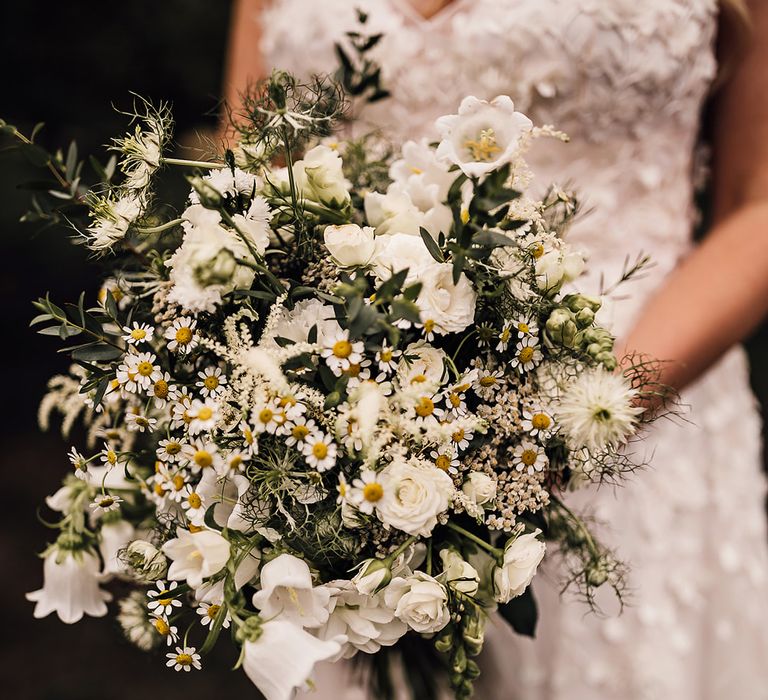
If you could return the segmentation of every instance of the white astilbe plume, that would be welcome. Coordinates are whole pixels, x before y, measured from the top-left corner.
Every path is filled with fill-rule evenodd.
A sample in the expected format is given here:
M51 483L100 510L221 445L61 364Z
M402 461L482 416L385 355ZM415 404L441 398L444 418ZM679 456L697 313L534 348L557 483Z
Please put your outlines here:
M590 450L598 451L610 447L617 447L624 443L635 432L638 415L645 409L633 405L632 402L637 393L623 376L606 371L601 366L584 372L565 388L556 410L558 422L567 435L571 444L575 447L585 447Z
M276 393L281 394L286 394L290 393L290 385L283 372L278 361L276 359L273 354L261 348L256 347L248 350L243 354L243 361L251 371L264 378L271 386Z

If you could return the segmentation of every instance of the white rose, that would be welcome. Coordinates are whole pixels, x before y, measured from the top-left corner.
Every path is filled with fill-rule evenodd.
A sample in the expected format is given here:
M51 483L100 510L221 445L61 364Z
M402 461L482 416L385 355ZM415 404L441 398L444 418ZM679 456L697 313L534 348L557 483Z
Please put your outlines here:
M479 587L480 578L478 573L473 566L463 559L458 552L450 548L447 548L440 551L440 555L443 565L443 572L440 577L445 583L450 585L455 589L467 595L471 596L475 595Z
M409 462L399 460L391 463L380 472L379 476L384 492L382 499L377 503L377 516L386 524L413 535L429 536L437 522L437 516L448 508L454 489L452 479L440 469L413 464Z
M484 472L474 471L469 474L467 479L462 486L462 490L467 497L475 504L481 506L496 498L497 488L497 482L490 476Z
M395 610L395 616L415 631L424 634L437 632L445 627L450 620L450 613L447 604L447 594L444 587L434 578L422 572L418 572L406 578L396 577L384 591L385 601L388 607Z
M585 263L583 255L575 251L563 250L551 250L544 253L536 262L535 268L537 285L544 291L556 291L565 283L572 281L582 274Z
M324 235L324 242L335 262L342 267L353 267L367 265L373 256L376 249L375 235L372 227L361 227L356 224L346 224L344 225L332 225L325 228Z
M469 96L462 101L457 114L440 117L435 124L442 138L437 150L437 156L455 164L469 177L480 177L511 162L517 156L522 136L532 129L532 122L523 114L515 111L513 101L507 96L500 96L489 102Z
M453 265L446 263L432 265L425 268L419 278L423 286L416 301L421 313L422 322L432 321L436 332L444 334L462 331L474 322L475 310L477 295L468 278L462 273L457 284L453 284Z
M302 194L308 198L334 208L341 208L350 202L349 190L350 184L344 176L342 159L337 152L324 145L318 145L306 153L303 159L294 164L294 173L297 185Z
M408 193L400 186L390 186L385 194L374 192L370 192L365 195L364 205L367 222L376 229L377 235L396 234L406 234L420 238L419 227L423 225L424 215L414 203Z
M414 236L404 233L396 233L391 235L382 235L376 237L376 251L372 260L373 272L382 281L387 281L393 274L408 269L406 283L412 283L420 279L424 271L440 265L430 254L420 236Z
M163 553L173 561L168 571L168 578L172 580L186 580L190 587L197 588L202 584L203 580L217 573L226 565L230 555L230 546L228 541L217 532L210 530L204 530L193 533L178 527L177 537L166 542L162 548Z
M542 532L538 529L532 533L521 535L508 541L505 547L502 565L494 567L493 579L494 587L494 599L500 603L505 603L524 592L535 575L538 566L544 557L546 544L537 537Z

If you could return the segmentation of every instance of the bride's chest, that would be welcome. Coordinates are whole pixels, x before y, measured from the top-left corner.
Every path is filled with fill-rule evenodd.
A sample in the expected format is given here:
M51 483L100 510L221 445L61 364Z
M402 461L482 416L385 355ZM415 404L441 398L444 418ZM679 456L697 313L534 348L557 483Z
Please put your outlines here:
M570 128L587 121L593 129L623 124L627 128L643 114L695 112L716 70L712 47L716 24L717 0L456 0L431 20L423 20L405 0L274 0L264 17L264 50L271 63L303 74L333 70L337 64L333 44L344 41L346 32L360 30L357 9L368 14L363 32L385 34L375 51L375 59L381 65L385 82L397 98L417 110L421 105L452 106L457 97L470 93L487 98L502 93L511 95L519 107L542 120L551 120Z

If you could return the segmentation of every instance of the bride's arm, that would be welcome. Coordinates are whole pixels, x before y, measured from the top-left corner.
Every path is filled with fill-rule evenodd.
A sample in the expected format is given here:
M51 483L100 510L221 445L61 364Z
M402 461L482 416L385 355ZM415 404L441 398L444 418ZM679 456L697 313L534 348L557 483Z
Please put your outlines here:
M768 313L768 3L754 1L752 9L753 36L745 54L719 96L715 108L713 193L715 217L712 231L668 279L662 288L646 306L633 330L622 344L623 348L665 360L662 381L680 389L700 375L734 344L748 336Z

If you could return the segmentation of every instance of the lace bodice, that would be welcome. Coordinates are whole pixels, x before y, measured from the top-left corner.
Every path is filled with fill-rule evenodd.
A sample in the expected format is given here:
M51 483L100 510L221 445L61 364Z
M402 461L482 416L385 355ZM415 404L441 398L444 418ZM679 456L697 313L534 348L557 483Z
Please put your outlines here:
M555 182L576 187L591 213L574 227L573 238L591 253L593 278L579 285L596 292L600 274L609 282L619 276L625 257L647 252L655 261L655 269L631 289L632 300L623 303L621 315L613 314L621 332L646 296L688 249L692 227L692 162L701 105L716 70L713 48L717 9L717 0L455 0L431 19L423 19L407 0L323 0L274 0L265 15L263 48L269 63L302 74L335 70L334 42L345 42L345 32L358 28L356 8L369 13L365 32L385 34L374 54L393 97L365 108L362 118L401 140L433 134L434 118L452 112L467 93L486 99L505 93L538 124L552 124L570 134L570 144L540 142L529 156L540 186Z

